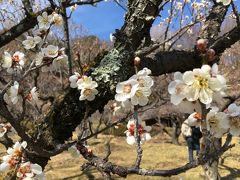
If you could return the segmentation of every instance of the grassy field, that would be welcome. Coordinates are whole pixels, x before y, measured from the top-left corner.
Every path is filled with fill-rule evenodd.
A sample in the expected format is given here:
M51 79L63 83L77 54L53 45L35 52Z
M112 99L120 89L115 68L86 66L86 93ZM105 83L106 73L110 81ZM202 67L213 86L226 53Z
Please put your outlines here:
M170 138L165 134L155 136L149 141L142 146L143 150L142 168L151 169L166 169L178 167L187 163L188 159L187 147L185 141L180 137L180 146L175 145L170 143ZM48 165L46 167L45 172L47 180L73 180L96 179L102 179L101 174L93 168L92 168L87 171L83 172L80 170L80 166L86 161L81 157L72 157L68 151L61 154L51 158ZM124 137L115 137L111 135L100 135L98 139L92 139L89 141L89 145L93 150L94 154L104 158L105 152L105 143L111 138L111 150L112 152L109 161L118 165L126 166L130 166L134 164L136 155L135 146L131 146L127 144ZM235 147L228 151L223 155L224 163L219 167L221 176L223 180L240 179L240 149L239 138L234 138L233 141L236 145ZM134 179L143 180L160 180L164 179L179 180L192 180L203 179L201 167L198 167L176 176L166 178L160 177L146 177L134 175L129 175L126 179L130 180ZM0 144L0 155L2 156L6 154L6 149ZM111 176L115 179L124 179L117 176ZM0 180L4 178L0 175Z
M142 168L151 169L165 169L177 167L183 165L188 161L187 157L188 157L186 144L183 139L180 138L181 146L174 145L170 143L170 139L164 135L157 135L151 140L143 145L143 153ZM60 155L53 157L46 168L45 171L47 179L52 180L56 180L60 179L71 180L94 179L102 179L101 174L96 171L95 169L91 169L85 172L84 173L80 171L80 167L84 161L81 157L77 158L72 157L68 152L65 152ZM125 141L125 137L115 137L108 135L102 135L97 139L93 139L89 141L89 145L93 150L95 154L103 157L105 152L104 147L104 143L111 138L111 147L112 153L110 157L110 161L116 164L126 166L130 166L134 164L135 158L135 147L128 145ZM239 140L240 139L236 138L232 141L237 145L235 147L224 154L224 163L220 167L220 173L223 179L229 180L234 179L240 179L240 149ZM151 179L184 179L188 180L199 179L204 179L201 175L202 171L201 167L198 167L180 175L167 178L153 177L143 177L135 175L131 175L126 178L130 180L133 179L143 180ZM114 179L123 179L116 176L113 176Z

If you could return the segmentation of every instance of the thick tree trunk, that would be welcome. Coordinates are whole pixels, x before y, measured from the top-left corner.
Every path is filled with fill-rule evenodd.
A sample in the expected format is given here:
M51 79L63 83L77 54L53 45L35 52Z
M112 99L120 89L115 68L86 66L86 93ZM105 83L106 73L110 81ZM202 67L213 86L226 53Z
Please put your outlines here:
M149 38L150 29L155 18L159 14L159 10L158 6L163 2L159 0L133 0L129 2L129 10L125 17L125 23L121 29L116 34L117 39L112 50L105 56L99 58L98 66L90 72L91 76L98 84L98 88L99 93L94 101L85 103L86 102L79 101L80 94L78 90L69 88L66 94L59 97L56 103L54 103L53 107L47 114L44 120L40 124L31 126L27 131L34 139L38 139L36 143L46 150L54 150L58 145L63 143L71 137L74 130L81 122L86 112L86 106L90 107L89 114L94 113L97 109L101 110L108 101L114 98L116 84L129 78L134 72L133 60L134 58L134 53L137 49L143 43L143 39ZM144 41L145 45L146 41Z
M205 178L208 180L220 180L220 175L218 170L219 158L215 158L214 160L209 161L202 166L205 174ZM211 138L211 143L210 145L208 140L204 142L207 143L207 146L208 148L205 147L206 150L209 151L208 154L211 153L216 152L216 150L219 150L221 146L221 143L219 139L212 137Z

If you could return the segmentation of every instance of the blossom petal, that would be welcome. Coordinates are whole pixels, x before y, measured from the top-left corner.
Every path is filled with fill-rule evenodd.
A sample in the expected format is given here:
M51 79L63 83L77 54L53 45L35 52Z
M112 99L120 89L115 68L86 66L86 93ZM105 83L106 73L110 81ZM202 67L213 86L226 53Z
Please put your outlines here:
M212 101L212 91L209 89L201 89L199 95L199 100L204 104L210 104Z
M128 136L126 140L129 145L131 145L135 144L135 137L133 136Z
M192 71L186 71L183 75L183 81L188 85L194 84L193 83L195 79L194 74Z

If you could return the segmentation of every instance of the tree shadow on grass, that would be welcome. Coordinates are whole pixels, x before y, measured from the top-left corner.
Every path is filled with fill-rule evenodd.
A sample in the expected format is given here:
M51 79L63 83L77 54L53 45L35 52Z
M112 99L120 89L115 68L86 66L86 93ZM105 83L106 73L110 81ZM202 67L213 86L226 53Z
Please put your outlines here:
M223 167L231 173L221 178L223 180L227 180L240 178L240 169L230 167L222 164L221 166Z
M84 174L85 175L87 179L92 180L96 179L94 178L96 177L92 174L91 170L86 170L88 171L85 171L79 174L75 174L75 175L64 178L61 180L67 180L74 179L78 178L79 180L83 178Z

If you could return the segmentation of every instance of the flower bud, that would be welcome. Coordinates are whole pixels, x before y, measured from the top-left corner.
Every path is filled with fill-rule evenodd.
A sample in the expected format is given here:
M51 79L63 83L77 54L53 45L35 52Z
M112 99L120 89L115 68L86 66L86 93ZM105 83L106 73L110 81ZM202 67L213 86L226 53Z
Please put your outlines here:
M215 51L213 49L209 49L207 52L208 61L213 61L215 57Z
M197 45L196 46L198 50L203 51L207 48L208 40L206 39L200 39L197 41Z
M140 64L141 59L139 57L135 57L134 60L134 66L136 66Z

